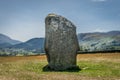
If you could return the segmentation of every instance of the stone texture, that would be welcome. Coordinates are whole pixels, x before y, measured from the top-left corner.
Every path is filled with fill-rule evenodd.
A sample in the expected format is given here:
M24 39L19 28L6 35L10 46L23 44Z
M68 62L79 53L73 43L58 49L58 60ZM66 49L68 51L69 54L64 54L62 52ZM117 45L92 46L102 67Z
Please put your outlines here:
M45 51L47 56L48 64L49 68L53 70L65 70L71 68L76 67L76 60L77 52L79 49L78 41L77 38L76 33L76 29L75 25L65 18L59 15L54 14L50 14L46 17L45 22L45 31L46 29L45 34Z

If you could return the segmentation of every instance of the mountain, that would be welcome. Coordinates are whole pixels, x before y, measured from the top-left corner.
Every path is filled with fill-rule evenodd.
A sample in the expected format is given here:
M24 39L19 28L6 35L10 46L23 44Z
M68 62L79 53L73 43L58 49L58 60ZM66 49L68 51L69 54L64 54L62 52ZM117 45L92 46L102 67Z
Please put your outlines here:
M44 44L44 38L34 38L32 39L31 39L23 43L17 44L10 47L11 48L18 49L22 49L30 51L39 51L43 50Z
M112 31L108 32L101 32L87 33L82 33L78 34L78 39L80 47L82 51L100 51L115 50L120 50L120 31Z
M0 34L0 48L2 48L13 45L21 43L21 41L11 39L11 38L3 34Z
M120 50L120 31L111 31L109 32L101 32L85 33L79 33L78 36L77 34L79 43L80 49L81 51L86 52L101 51ZM20 54L27 55L31 54L32 51L33 54L37 54L44 53L44 42L45 38L34 38L29 40L25 42L21 42L20 44L20 41L13 40L7 36L6 36L2 34L0 34L0 49L1 47L0 51L6 53L6 55L15 55Z

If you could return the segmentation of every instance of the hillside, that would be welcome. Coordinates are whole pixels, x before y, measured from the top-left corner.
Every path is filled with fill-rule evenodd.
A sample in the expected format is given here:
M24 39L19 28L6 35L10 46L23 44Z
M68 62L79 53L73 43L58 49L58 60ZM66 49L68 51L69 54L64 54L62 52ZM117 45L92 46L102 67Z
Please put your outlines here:
M8 47L9 46L21 43L21 41L11 39L11 38L3 34L0 34L0 48Z
M120 31L112 31L108 32L102 32L86 33L80 33L78 34L78 38L80 49L80 51L85 52L89 52L104 51L114 51L118 50L116 51L120 50ZM20 53L23 55L38 54L44 53L44 38L34 38L29 40L25 42L21 42L21 44L19 41L13 40L10 38L6 36L2 36L1 38L0 36L0 52L2 52L2 54L0 54L1 55L18 55Z
M23 43L17 44L10 47L11 48L18 49L22 49L30 51L43 51L44 42L44 38L35 38L31 39Z
M82 33L78 34L78 38L80 47L82 51L100 51L115 50L120 50L120 31L112 31L108 32L101 32L87 33Z

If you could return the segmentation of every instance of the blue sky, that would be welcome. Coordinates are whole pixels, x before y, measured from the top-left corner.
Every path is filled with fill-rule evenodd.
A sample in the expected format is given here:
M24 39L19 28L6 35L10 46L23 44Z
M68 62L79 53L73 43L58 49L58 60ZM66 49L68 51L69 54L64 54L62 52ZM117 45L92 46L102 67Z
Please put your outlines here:
M104 32L114 30L120 30L120 0L0 0L0 33L2 33L11 37L11 38L23 41L26 41L32 38L37 37L44 37L45 33L45 27L44 20L48 13L55 13L63 16L67 18L75 24L77 28L77 33L96 32Z

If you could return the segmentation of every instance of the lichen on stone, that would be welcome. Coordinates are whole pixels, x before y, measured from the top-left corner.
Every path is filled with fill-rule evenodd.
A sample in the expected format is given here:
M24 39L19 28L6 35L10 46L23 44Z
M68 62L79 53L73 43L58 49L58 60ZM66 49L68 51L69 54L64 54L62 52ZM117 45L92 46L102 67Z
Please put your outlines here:
M48 61L48 64L49 68L53 69L54 70L65 70L69 68L77 66L76 65L76 60L77 52L79 48L79 45L77 39L76 32L76 28L73 23L65 18L59 15L54 14L50 14L46 17L45 22L45 30L46 28L45 35L45 49Z

